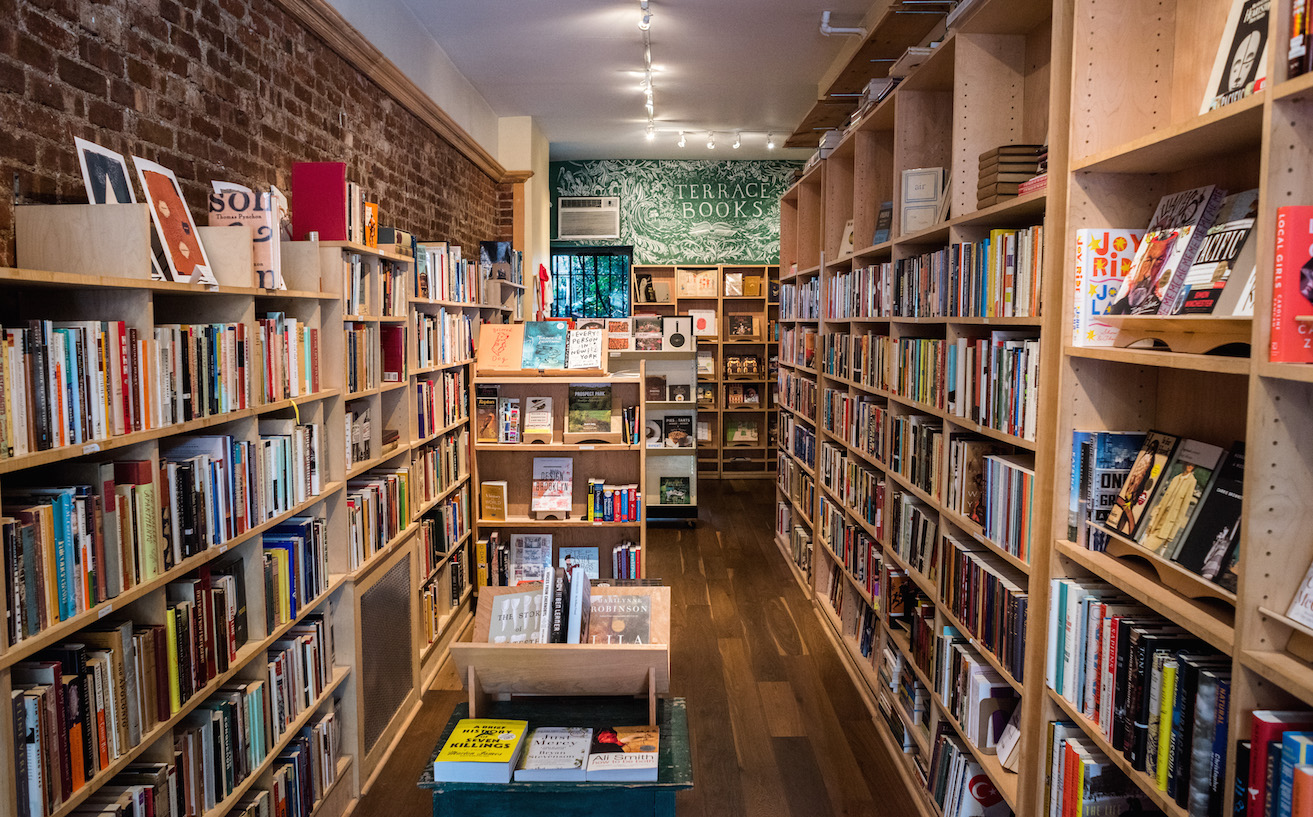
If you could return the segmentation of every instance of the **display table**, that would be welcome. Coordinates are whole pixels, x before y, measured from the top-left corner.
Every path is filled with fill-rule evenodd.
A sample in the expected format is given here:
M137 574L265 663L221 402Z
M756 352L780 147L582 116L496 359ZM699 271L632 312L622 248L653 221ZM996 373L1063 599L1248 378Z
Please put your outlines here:
M662 698L657 703L657 721L660 731L658 778L657 782L593 782L589 783L535 782L501 784L436 782L433 778L432 762L460 719L467 717L468 703L458 704L417 784L433 793L433 817L450 817L539 814L551 814L563 817L594 817L599 814L652 815L656 817L674 817L676 792L693 787L693 780L685 698ZM527 720L531 729L542 726L576 726L593 727L643 725L647 719L647 700L610 697L602 698L540 698L490 702L482 717Z

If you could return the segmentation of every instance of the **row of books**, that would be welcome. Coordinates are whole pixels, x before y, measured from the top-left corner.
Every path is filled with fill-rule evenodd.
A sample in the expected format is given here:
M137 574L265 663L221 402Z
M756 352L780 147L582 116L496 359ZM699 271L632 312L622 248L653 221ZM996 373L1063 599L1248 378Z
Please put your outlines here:
M420 536L421 573L426 576L430 575L453 548L462 542L471 529L471 511L467 486L457 492L427 513L420 521Z
M918 573L928 582L934 582L939 572L939 528L938 517L931 507L906 491L896 488L891 492L891 526L889 541L891 549L910 569Z
M444 306L434 314L416 312L413 320L416 354L416 367L422 368L465 361L474 358L474 324L472 315L461 311L449 312Z
M344 253L342 257L342 300L343 316L362 316L371 314L370 281L361 255L357 253Z
M417 433L420 439L427 438L441 429L466 419L468 415L469 393L466 369L444 371L432 377L417 380L415 386Z
M479 284L476 266L463 257L461 246L442 241L417 243L415 255L413 290L416 298L475 304L479 302Z
M845 443L852 449L867 455L882 463L887 463L889 454L889 441L892 424L887 405L866 394L854 394L847 391L827 387L824 392L820 419L823 428L832 435Z
M386 471L372 471L348 482L346 496L347 526L347 544L350 568L354 569L365 563L370 557L384 548L408 526L411 515L409 481L409 468L401 467Z
M883 475L848 455L843 448L827 442L822 444L817 472L823 485L842 501L848 510L877 531L883 530L885 486Z
M470 474L469 430L464 425L440 436L434 441L415 450L413 459L414 477L416 482L417 500L422 504L430 501Z
M794 415L787 415L781 420L782 440L790 447L794 457L809 468L814 468L816 464L816 432L805 423L797 421Z
M642 494L636 483L624 484L613 484L598 478L588 478L588 492L590 499L587 503L586 517L588 521L636 522L642 520Z
M146 430L249 407L252 342L246 323L165 325L142 330L119 321L57 322L33 319L26 327L4 329L5 354L0 356L3 393L0 397L0 454L7 458Z
M789 372L781 370L777 377L778 388L777 392L779 405L805 417L812 417L816 415L817 392L817 385L815 381L795 375Z
M458 721L433 763L434 780L493 783L562 781L569 782L656 782L658 773L660 730L654 725L639 727L588 727L545 726L530 730L526 720L463 719Z
M796 506L802 510L805 517L809 508L813 508L816 496L816 484L814 479L803 470L800 464L782 451L778 456L777 471L777 482L782 492L792 499Z
M1001 666L1019 682L1023 681L1028 598L1026 576L1011 565L999 562L992 554L972 542L965 543L946 531L942 538L941 566L938 583L939 599L975 639L976 645L992 653Z
M828 498L822 498L817 526L817 530L823 542L851 575L854 581L873 598L879 599L880 583L881 549L878 542L871 537L861 528L848 522L841 506Z
M819 304L820 298L820 278L816 277L802 283L781 283L780 288L779 315L781 321L800 320L817 320L820 316Z
M298 617L301 610L327 591L331 583L328 560L328 523L324 517L294 517L272 528L261 537L265 596L266 628L269 632Z
M368 403L358 402L349 405L344 413L344 418L346 453L346 462L349 468L357 463L366 462L374 457L372 418L373 409Z
M469 585L470 579L465 544L453 551L452 557L437 574L428 579L420 589L421 621L427 645L432 644L445 633L452 613L459 605Z
M380 363L378 328L376 324L361 322L348 322L344 325L345 339L346 389L349 395L378 387Z
M825 595L839 623L839 630L842 635L862 645L861 649L865 650L864 654L869 656L874 642L875 611L838 570L830 570Z
M935 736L927 778L927 784L932 797L943 814L964 815L969 814L981 817L1008 817L1012 812L1008 805L990 782L982 767L949 724L941 722Z
M834 332L825 334L822 355L821 366L823 373L833 377L847 379L858 385L871 389L890 391L892 387L893 356L896 348L887 336L873 331L869 331L863 334Z
M406 280L408 276L408 266L389 259L379 259L379 270L382 292L381 315L391 317L406 316L409 305L406 288Z
M815 327L803 325L781 327L778 345L780 359L786 364L809 369L814 368L819 335Z
M887 642L879 657L878 677L881 681L877 691L877 706L886 723L905 754L915 755L918 750L913 731L920 732L929 742L930 698L929 692L910 668L906 659L898 649ZM863 657L870 657L873 645L868 646L864 638L860 645Z
M1243 492L1244 445L1237 441L1228 452L1217 446L1160 432L1077 431L1073 435L1073 461L1068 512L1070 536L1092 550L1106 549L1110 531L1227 589L1235 589L1240 537L1238 533Z
M262 400L267 403L314 394L321 390L319 373L320 331L293 316L278 312L270 312L258 319L259 337L264 375Z
M1134 770L1145 773L1155 786L1193 813L1212 814L1221 807L1228 750L1230 661L1172 623L1165 620L1100 580L1052 579L1050 592L1047 684L1097 727L1104 741L1123 754Z
M947 711L957 722L963 737L984 754L998 754L1005 731L1020 701L1020 696L976 651L966 636L951 626L944 626L938 634L936 644L936 663L933 678L938 696Z
M554 439L557 422L553 410L555 401L549 396L512 397L499 395L500 386L496 384L481 384L476 388L475 407L476 443L519 444L527 434ZM596 434L603 438L612 435L613 393L610 384L568 385L566 412L561 425L567 434ZM621 412L621 438L633 445L637 438L637 406L624 406Z

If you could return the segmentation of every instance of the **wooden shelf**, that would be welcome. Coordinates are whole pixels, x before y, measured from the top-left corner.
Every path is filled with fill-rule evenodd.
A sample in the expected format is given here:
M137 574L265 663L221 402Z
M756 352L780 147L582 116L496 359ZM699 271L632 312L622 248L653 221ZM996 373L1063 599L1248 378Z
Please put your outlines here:
M1236 656L1242 665L1274 684L1280 689L1298 697L1308 706L1313 706L1313 668L1307 663L1285 652L1241 649Z
M477 523L480 528L492 528L497 527L513 529L553 528L596 527L627 528L640 528L645 524L643 520L626 522L606 521L600 520L590 521L586 519L573 518L561 520L537 520L524 517L509 517L505 520L495 520L480 518Z
M475 451L500 452L543 452L612 451L635 452L640 450L641 446L637 445L614 443L593 443L583 444L551 443L523 443L513 444L491 443L479 443L475 442Z
M942 718L952 726L962 742L968 749L982 769L994 784L996 789L1003 799L1015 812L1018 808L1019 784L1019 774L1004 769L996 754L984 752L968 739L964 729L933 688L930 688L929 693Z
M1068 356L1076 358L1105 361L1124 364L1238 375L1247 375L1250 367L1250 359L1135 349L1127 349L1108 347L1078 347L1070 346L1065 349Z

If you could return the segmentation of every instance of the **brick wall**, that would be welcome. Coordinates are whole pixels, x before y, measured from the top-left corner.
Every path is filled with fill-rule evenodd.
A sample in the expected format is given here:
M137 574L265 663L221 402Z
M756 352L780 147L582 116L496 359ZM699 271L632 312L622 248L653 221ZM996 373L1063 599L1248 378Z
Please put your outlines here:
M424 238L447 239L468 247L483 239L511 239L511 225L502 212L503 195L509 204L510 186L498 185L450 145L269 0L0 0L0 147L0 266L14 265L13 186L16 173L21 203L86 202L86 196L72 139L77 135L122 153L154 160L175 171L197 223L204 224L209 181L216 178L265 188L271 181L290 195L290 169L294 161L346 161L350 178L361 181L380 203L380 222L405 228Z

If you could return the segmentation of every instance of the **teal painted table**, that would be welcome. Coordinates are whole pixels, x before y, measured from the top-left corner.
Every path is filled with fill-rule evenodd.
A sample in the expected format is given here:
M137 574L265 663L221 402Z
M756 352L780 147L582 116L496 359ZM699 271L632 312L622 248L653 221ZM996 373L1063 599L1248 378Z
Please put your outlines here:
M657 782L608 783L514 782L502 784L437 782L433 780L432 763L459 720L467 716L468 703L458 704L418 782L420 787L433 791L433 817L465 817L472 814L488 817L502 815L551 814L563 817L594 817L599 814L652 815L656 817L674 817L676 792L693 787L685 698L665 698L658 701L657 711L660 739ZM491 702L484 717L528 720L530 728L541 726L637 726L647 720L647 700L607 698L537 698Z

